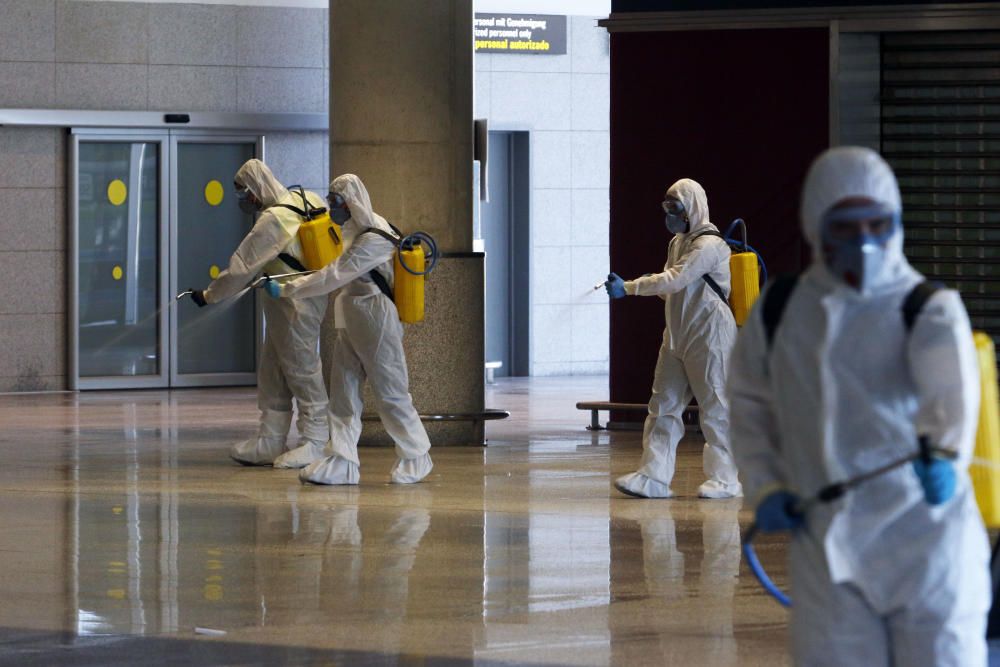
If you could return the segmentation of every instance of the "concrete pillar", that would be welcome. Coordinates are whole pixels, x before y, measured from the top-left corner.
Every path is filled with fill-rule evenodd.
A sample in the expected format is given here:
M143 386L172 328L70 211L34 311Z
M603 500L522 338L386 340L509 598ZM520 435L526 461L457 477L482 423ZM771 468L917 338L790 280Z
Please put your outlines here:
M472 252L473 67L472 0L425 0L417 3L394 0L330 0L330 177L349 172L359 175L370 191L374 209L404 231L425 230L433 235L446 255L436 272L428 278L426 300L428 314L424 323L406 326L406 352L411 373L411 392L420 413L477 413L483 411L483 257ZM460 423L427 423L433 444L483 444L482 427ZM367 423L364 442L387 442L376 424ZM374 404L368 391L365 402L369 411Z

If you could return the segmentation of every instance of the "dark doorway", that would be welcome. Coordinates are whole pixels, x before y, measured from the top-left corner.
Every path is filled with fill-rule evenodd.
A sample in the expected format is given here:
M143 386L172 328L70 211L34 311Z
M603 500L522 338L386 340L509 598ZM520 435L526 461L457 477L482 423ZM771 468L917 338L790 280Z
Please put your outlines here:
M493 371L495 377L528 375L528 347L529 257L528 132L490 132L487 164L489 201L482 203L482 234L486 251L485 286L485 338L486 362L499 362L503 365Z

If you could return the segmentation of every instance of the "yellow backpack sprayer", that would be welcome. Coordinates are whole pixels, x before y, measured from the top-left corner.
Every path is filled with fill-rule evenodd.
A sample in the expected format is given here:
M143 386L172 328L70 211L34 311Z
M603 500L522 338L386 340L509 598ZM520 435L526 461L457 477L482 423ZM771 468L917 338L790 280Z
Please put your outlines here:
M1000 416L995 349L993 341L988 335L982 332L974 332L974 340L979 364L981 391L979 420L977 430L973 461L969 469L977 502L985 524L991 528L1000 528L1000 473L997 468L997 462L1000 462Z
M425 310L425 277L433 271L440 256L435 240L428 233L420 231L405 235L397 228L390 223L393 234L377 228L366 229L363 233L374 233L393 243L397 248L394 258L394 285L390 286L386 278L375 268L368 274L383 293L395 303L401 321L405 323L416 323L424 320Z
M390 223L391 233L375 228L367 229L360 233L374 233L393 243L397 250L394 256L394 285L390 285L388 279L376 268L371 270L368 275L384 294L395 303L401 321L405 323L416 323L424 320L425 310L424 287L425 277L433 271L440 257L436 242L428 233L419 231L406 236ZM343 252L343 245L325 208L318 215L315 208L310 210L306 202L307 211L301 211L293 206L282 205L304 216L313 215L300 228L300 242L307 260L305 264L287 253L282 253L277 257L295 271L289 273L264 275L251 283L250 287L262 287L272 280L306 275L320 270L337 259ZM311 243L310 250L306 250L307 243ZM303 240L303 228L306 238L310 241ZM191 291L178 295L178 299Z
M732 253L730 259L731 287L728 300L721 288L709 274L704 275L703 279L732 309L737 326L743 326L749 315L750 311L760 294L760 286L767 281L766 267L762 257L747 242L747 229L744 219L738 218L732 222L724 235L712 230L699 233L695 236L715 236L723 239L729 246ZM742 228L742 241L737 241L732 238L732 234L736 227Z
M995 351L992 339L982 332L974 332L973 337L979 364L981 387L980 410L973 461L969 471L978 505L986 525L990 527L1000 527L1000 430L1000 403L998 393ZM840 498L848 491L866 481L920 458L927 460L933 455L953 459L958 455L954 452L931 447L925 438L921 438L917 452L851 479L829 485L820 490L816 496L788 508L790 513L801 516L816 504L831 502ZM786 276L776 280L766 295L762 312L768 348L770 347L785 307L797 283L798 276ZM752 524L743 537L742 549L749 567L764 589L785 607L791 606L791 600L770 579L758 560L752 544L757 531L757 524ZM902 308L902 315L907 334L911 330L924 304L942 286L926 280L915 287L905 299Z
M297 271L313 271L321 269L337 259L343 252L343 243L335 225L331 219L327 207L313 207L308 200L301 186L291 186L299 189L294 191L303 200L303 209L287 204L279 204L278 206L291 210L304 219L298 228L297 235L302 250L303 260L301 261L286 253L281 253L278 258Z

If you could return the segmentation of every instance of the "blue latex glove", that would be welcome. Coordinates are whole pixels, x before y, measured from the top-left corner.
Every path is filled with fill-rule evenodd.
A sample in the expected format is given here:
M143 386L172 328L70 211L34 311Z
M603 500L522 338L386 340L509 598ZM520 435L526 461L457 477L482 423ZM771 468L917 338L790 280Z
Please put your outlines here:
M954 495L956 486L956 475L955 468L951 461L940 458L931 457L929 460L917 459L913 461L913 468L923 487L925 499L929 505L938 505L947 501Z
M758 529L764 532L774 532L795 530L803 525L804 520L802 515L792 513L791 508L800 500L798 496L788 491L776 491L767 496L758 506L756 510L755 521Z
M617 299L625 297L626 293L623 279L615 273L610 273L607 280L604 284L609 297L613 299Z
M263 288L271 297L276 298L281 298L281 285L275 281L268 279L264 284Z

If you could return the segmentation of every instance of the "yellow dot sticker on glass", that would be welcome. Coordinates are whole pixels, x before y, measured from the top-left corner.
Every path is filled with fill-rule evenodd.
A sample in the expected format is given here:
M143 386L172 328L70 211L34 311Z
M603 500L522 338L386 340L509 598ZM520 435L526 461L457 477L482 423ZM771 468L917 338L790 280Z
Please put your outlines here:
M205 600L210 601L219 601L224 599L224 590L222 586L217 584L206 584L203 589L203 595Z
M221 183L217 180L211 180L206 185L204 189L204 195L208 204L212 206L217 206L224 200L224 189Z
M212 265L209 270L209 275L212 280L217 279L220 273L220 268L216 265Z
M110 182L107 188L107 196L110 203L115 206L120 206L127 200L127 188L123 181L116 179Z
M122 278L124 273L122 267L115 265L112 271L112 276L115 281L120 281Z

